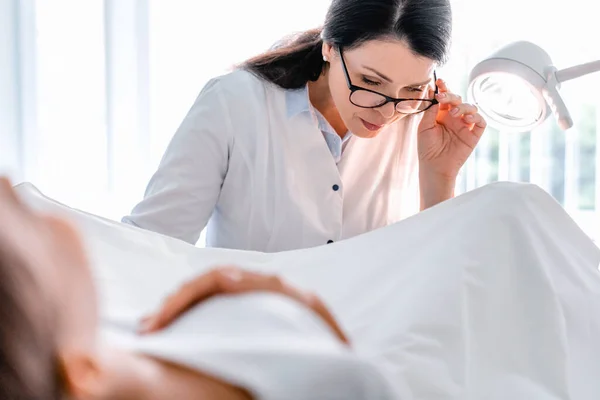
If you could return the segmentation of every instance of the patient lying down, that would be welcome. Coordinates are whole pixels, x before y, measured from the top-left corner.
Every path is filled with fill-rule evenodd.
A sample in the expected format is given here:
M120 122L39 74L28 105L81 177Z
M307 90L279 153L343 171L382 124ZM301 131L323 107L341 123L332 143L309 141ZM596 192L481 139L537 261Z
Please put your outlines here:
M211 399L220 400L253 398L248 391L179 364L147 354L104 347L98 337L98 316L95 285L81 241L75 229L64 220L33 212L20 202L7 180L0 179L0 329L0 399L34 400L71 398L80 399ZM166 302L160 312L142 322L140 333L147 335L165 326L195 303L220 293L239 294L251 292L271 293L266 297L247 297L243 303L231 303L220 310L232 309L227 318L236 318L236 314L249 313L259 320L255 322L271 328L269 335L276 336L278 330L289 339L299 334L318 336L333 349L339 350L347 345L347 339L323 304L316 297L287 285L274 276L246 271L230 267L215 269L192 280ZM150 346L146 352L150 354L155 346ZM330 351L323 349L324 357Z
M600 252L549 196L531 185L496 184L458 197L393 226L333 245L269 255L220 249L200 249L130 227L122 227L53 203L25 187L16 194L5 179L0 188L0 399L59 399L68 395L77 399L457 399L600 399L600 281L597 268ZM77 224L86 246L69 223L31 209L59 210ZM139 316L144 315L178 285L179 289L138 329ZM233 263L245 267L214 270L213 266ZM118 313L125 308L133 313L119 320ZM318 293L323 303L308 293Z
M2 311L0 325L0 398L5 399L61 399L67 394L79 399L134 399L202 398L245 399L248 395L240 390L178 366L139 355L100 348L97 341L97 317L95 291L87 261L78 235L70 225L61 220L31 212L20 203L6 180L2 180L0 190L0 292Z

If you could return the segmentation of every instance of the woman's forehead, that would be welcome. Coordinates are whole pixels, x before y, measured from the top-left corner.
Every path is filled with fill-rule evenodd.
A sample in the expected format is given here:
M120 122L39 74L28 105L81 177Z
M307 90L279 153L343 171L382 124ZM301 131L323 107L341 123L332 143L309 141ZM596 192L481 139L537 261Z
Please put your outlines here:
M344 51L344 56L349 68L360 69L365 72L371 70L375 70L387 77L395 84L412 85L418 83L422 83L432 78L436 63L428 58L415 54L413 50L403 41L397 40L372 40L364 43L359 46Z

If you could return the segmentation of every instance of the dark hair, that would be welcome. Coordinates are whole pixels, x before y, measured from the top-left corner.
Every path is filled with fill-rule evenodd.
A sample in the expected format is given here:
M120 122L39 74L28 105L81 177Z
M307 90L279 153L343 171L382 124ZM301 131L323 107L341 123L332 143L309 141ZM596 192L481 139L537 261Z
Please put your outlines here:
M36 400L57 400L62 398L62 387L55 349L56 343L49 316L45 309L47 305L41 297L30 267L24 259L0 237L0 399Z
M445 64L450 45L452 18L450 0L333 0L328 11L323 28L308 31L287 40L274 49L250 59L242 64L243 68L266 80L286 89L302 88L308 81L316 81L323 72L325 64L322 58L321 48L324 41L345 49L350 49L370 40L389 38L404 40L415 54L431 59L440 64Z

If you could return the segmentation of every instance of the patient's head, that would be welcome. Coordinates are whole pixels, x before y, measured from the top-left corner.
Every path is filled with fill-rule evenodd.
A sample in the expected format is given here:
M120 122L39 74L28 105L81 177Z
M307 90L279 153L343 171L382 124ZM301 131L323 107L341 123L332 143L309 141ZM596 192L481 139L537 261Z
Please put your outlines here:
M229 385L178 366L132 353L101 347L97 338L97 303L92 276L81 240L74 228L65 221L34 212L20 202L9 182L0 176L0 399L38 400L70 398L85 400L98 400L141 399L148 400L172 398L174 392L179 400L196 399L200 393L209 393L208 399L248 399L246 393Z
M36 214L21 204L8 181L0 177L0 274L0 398L39 399L59 398L71 374L86 374L92 372L85 363L90 361L88 355L94 353L96 325L96 300L91 276L78 235L66 222L55 218Z
M51 313L44 312L47 296L41 289L42 287L29 269L30 262L24 254L20 254L3 236L7 234L4 222L0 227L1 232L0 241L0 307L2 307L0 325L0 397L19 399L57 399L61 389L60 377L57 366L56 348L57 338L55 334L56 321ZM5 221L5 203L6 199L2 192L0 218Z

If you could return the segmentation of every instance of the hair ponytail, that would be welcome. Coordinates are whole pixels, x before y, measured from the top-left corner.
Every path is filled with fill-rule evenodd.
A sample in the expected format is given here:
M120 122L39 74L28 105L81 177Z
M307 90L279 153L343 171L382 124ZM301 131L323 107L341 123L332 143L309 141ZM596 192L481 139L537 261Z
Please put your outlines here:
M268 81L273 83L285 89L297 89L305 86L308 81L316 81L322 73L325 63L322 57L322 48L321 29L314 29L302 33L283 42L269 51L252 58L243 63L241 67Z

